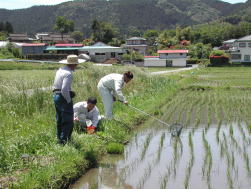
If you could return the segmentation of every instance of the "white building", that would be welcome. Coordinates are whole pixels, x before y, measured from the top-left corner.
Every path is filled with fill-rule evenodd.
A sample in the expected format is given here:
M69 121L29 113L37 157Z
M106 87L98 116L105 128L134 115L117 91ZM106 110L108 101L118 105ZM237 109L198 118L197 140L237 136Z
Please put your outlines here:
M120 60L122 59L122 56L124 52L122 48L120 47L116 47L107 45L101 42L98 42L91 46L85 46L78 49L79 54L86 54L90 56L92 61L100 63L104 62L108 59L113 58Z
M250 35L242 38L238 39L234 42L233 47L230 49L231 59L232 62L251 62L251 35Z
M139 37L133 37L131 38L130 38L126 40L126 45L125 43L124 48L126 48L126 49L135 51L143 55L147 54L146 53L147 47L148 49L147 41L146 39Z
M186 67L187 65L187 58L188 50L159 50L158 52L159 56L145 56L144 62L144 66L147 67Z

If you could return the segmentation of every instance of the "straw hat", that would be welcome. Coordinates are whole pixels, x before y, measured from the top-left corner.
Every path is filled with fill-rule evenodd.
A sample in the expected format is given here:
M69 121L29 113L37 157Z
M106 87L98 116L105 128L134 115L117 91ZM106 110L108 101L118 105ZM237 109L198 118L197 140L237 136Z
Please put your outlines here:
M60 61L59 62L59 63L66 64L78 64L86 62L87 61L83 59L79 59L77 55L69 55L68 54L67 59Z

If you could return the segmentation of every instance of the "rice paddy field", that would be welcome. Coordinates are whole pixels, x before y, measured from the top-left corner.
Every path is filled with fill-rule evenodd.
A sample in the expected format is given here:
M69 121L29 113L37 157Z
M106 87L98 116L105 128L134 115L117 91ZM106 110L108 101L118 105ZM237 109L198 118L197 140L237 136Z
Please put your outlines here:
M177 77L187 78L180 89L160 110L160 118L170 124L179 123L183 125L183 129L180 137L172 137L169 128L161 123L151 120L143 124L140 128L136 130L130 142L125 148L124 154L119 156L107 156L102 159L99 167L91 170L80 179L76 184L70 187L75 189L82 188L143 188L147 189L158 188L164 189L169 188L185 189L189 188L214 189L246 189L250 188L251 182L251 128L250 124L251 106L250 90L251 76L251 68L247 67L230 67L226 68L206 68L194 71L180 73Z
M180 137L172 137L169 128L119 103L114 103L115 120L102 122L97 133L92 136L74 129L72 142L63 147L56 143L55 116L51 88L56 70L59 66L50 66L34 64L23 67L19 65L4 65L0 73L0 188L67 188L82 175L84 176L69 188L179 188L237 188L244 189L249 188L251 181L250 163L251 153L251 119L250 99L251 67L203 68L170 75L158 76L151 76L146 69L131 67L99 67L88 64L81 66L74 74L74 80L73 89L77 92L77 96L73 101L78 102L86 99L90 96L98 96L98 107L103 114L103 107L96 86L100 78L109 73L122 73L127 70L134 71L135 79L123 90L131 104L169 123L181 123L184 127ZM123 145L129 140L129 145ZM105 155L114 153L119 155Z
M77 128L74 129L72 141L67 145L63 147L57 144L55 122L55 112L51 89L56 71L59 66L51 65L29 64L22 66L25 63L2 63L0 74L0 164L0 188L66 188L88 169L96 166L102 156L108 153L123 153L124 149L124 143L129 140L132 130L147 118L140 114L117 102L114 104L115 120L102 122L96 135L88 135L84 132L80 132ZM167 102L168 98L174 94L178 89L177 83L182 78L180 77L174 80L166 77L153 77L145 70L140 68L116 66L107 68L103 67L93 66L90 62L79 67L74 74L74 81L73 88L77 94L74 102L84 101L90 96L96 96L98 99L98 107L103 114L103 106L96 87L100 78L109 73L122 73L128 70L134 71L135 79L123 90L129 102L147 111L157 115L159 114L158 107Z

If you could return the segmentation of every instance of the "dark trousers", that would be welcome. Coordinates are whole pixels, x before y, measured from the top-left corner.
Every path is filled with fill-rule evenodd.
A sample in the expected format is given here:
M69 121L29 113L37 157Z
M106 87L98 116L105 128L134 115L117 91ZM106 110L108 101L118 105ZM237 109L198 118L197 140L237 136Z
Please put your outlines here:
M71 135L73 130L73 124L74 126L73 119L73 114L74 116L73 109L73 103L67 103L67 102L62 95L62 94L58 93L60 94L54 94L53 96L56 112L57 130L57 137L60 143L63 144L64 144L71 139Z

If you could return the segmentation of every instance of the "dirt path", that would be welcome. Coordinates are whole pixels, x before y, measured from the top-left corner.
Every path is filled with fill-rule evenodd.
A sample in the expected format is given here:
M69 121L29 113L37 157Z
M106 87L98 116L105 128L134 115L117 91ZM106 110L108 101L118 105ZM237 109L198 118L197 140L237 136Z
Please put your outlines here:
M198 65L192 65L192 67L184 68L182 68L174 70L160 71L156 72L152 72L151 75L159 75L163 74L174 73L179 72L186 71L198 68Z

